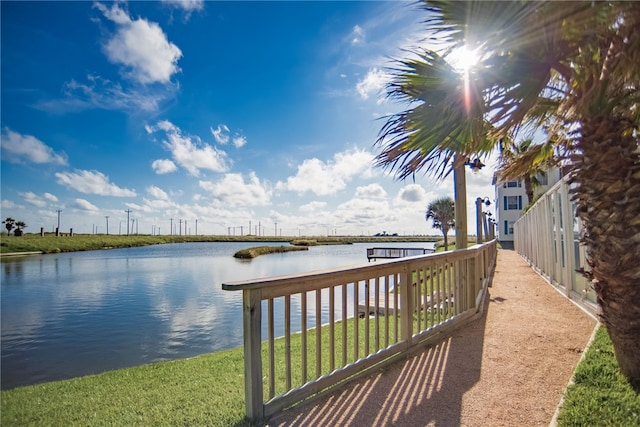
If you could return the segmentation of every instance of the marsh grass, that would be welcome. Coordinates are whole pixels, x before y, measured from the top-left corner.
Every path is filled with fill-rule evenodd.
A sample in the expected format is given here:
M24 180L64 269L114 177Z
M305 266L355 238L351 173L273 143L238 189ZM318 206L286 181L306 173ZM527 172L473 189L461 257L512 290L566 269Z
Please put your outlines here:
M294 251L307 251L309 247L305 246L258 246L237 251L234 255L235 258L244 259L252 259L259 256L269 254L278 253L282 253Z
M0 236L0 253L29 252L33 251L47 253L94 250L164 244L194 242L280 242L287 243L294 240L290 237L262 236L245 235L240 236L202 235L162 235L158 236L146 235L133 235L75 234L71 236L56 236L51 233L47 233L43 236L36 234L26 234L20 237L10 236L3 232ZM414 242L435 241L434 237L396 237L392 238L374 237L350 237L315 237L309 240L317 244L349 244L359 242Z

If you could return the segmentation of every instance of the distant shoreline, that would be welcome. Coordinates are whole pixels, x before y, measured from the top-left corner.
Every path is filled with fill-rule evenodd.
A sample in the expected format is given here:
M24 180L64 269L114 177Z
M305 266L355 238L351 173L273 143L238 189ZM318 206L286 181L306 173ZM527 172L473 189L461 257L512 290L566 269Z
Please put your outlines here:
M0 257L9 257L67 252L98 250L145 246L161 244L205 242L269 242L290 243L301 240L315 241L318 245L335 244L370 243L376 244L388 242L439 242L443 238L434 236L337 236L333 237L321 236L307 236L303 237L289 236L254 236L250 235L240 236L208 235L164 235L160 236L144 235L113 235L75 234L71 236L56 236L51 233L46 233L44 237L39 234L25 234L19 237L9 236L3 233L0 237Z

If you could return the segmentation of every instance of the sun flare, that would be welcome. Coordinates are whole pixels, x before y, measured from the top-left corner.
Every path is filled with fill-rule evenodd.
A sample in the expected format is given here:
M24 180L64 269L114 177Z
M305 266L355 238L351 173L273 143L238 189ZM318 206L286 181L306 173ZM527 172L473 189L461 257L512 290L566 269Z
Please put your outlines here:
M468 49L468 48L464 46L459 48L452 51L447 57L448 62L455 68L459 70L464 72L468 71L476 65L480 59L477 51Z

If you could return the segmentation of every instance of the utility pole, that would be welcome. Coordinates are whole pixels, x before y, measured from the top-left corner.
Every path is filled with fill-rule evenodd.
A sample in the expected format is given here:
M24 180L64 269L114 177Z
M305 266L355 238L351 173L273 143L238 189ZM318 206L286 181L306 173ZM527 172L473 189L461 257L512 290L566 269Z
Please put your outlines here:
M187 220L184 220L184 225L185 235L186 235L190 234L188 233Z
M181 237L182 233L182 221L184 220L180 219L179 220L179 234Z
M105 216L106 220L106 235L109 235L109 216Z
M58 209L57 211L56 209L57 215L57 223L56 236L59 236L60 230L60 215L62 211L63 210Z
M127 213L127 236L129 236L129 227L130 215L131 211L132 210L128 209L123 212Z
M277 222L275 222L275 236L277 237L278 234L277 229Z
M171 218L170 221L171 221L170 224L170 235L174 234L173 233L173 218Z
M198 235L198 220L196 217L195 222L195 234Z

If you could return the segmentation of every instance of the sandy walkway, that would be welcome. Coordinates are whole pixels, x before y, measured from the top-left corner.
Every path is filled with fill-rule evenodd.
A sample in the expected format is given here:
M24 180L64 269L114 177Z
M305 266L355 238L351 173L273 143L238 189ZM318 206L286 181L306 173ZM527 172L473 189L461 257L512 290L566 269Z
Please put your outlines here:
M355 382L323 399L279 415L270 421L269 426L543 426L549 425L564 390L596 324L595 320L573 305L530 269L526 262L514 251L500 250L486 315L456 332L450 337L403 362L399 362L385 371Z

